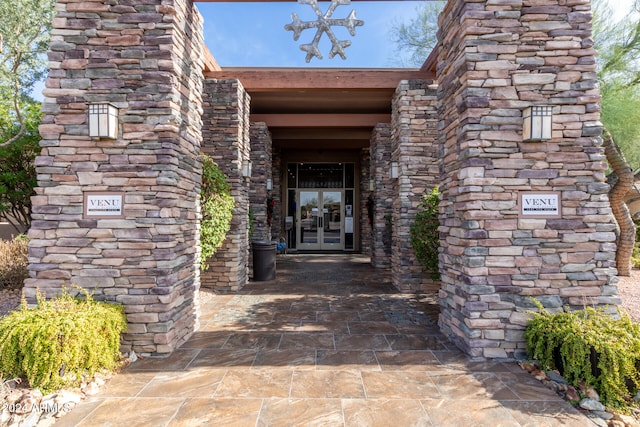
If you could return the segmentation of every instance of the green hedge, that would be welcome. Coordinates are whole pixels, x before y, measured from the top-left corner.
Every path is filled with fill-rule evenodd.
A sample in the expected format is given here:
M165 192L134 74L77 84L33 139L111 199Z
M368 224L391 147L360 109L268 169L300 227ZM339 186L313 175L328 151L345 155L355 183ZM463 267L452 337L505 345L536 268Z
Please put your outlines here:
M439 200L440 194L437 188L433 188L430 193L423 195L419 210L410 228L410 234L411 244L414 249L417 259L424 271L428 272L430 276L433 280L440 280L438 255L439 256L440 239L438 230L439 224L438 214L439 210Z
M545 370L558 369L568 382L577 387L583 382L592 387L598 392L603 403L612 407L624 407L632 402L632 397L640 387L640 324L634 323L626 313L621 312L619 318L612 317L602 309L585 308L584 310L571 311L567 310L553 314L548 312L538 303L539 310L528 324L525 331L528 353L531 358L538 361Z
M24 301L20 309L11 313L0 320L0 377L9 378L20 377L26 379L31 387L38 388L45 393L67 386L77 386L84 379L91 378L97 371L117 369L121 358L120 349L120 335L126 328L126 320L122 306L95 301L85 290L82 298L72 296L65 290L61 296L47 301L38 293L36 306L30 309Z
M207 266L206 261L221 247L230 228L233 210L235 205L234 200L230 194L230 187L226 180L227 178L216 163L208 156L202 154L203 166L203 170L201 192L201 203L202 217L200 231L201 259L201 269L206 270Z

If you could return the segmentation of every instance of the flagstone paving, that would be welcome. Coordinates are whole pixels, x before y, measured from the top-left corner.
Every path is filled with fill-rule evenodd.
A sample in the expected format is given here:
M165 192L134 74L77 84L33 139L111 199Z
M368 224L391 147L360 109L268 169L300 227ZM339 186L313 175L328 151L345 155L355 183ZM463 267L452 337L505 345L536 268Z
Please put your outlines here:
M56 424L62 426L137 426L304 426L577 426L593 425L591 421L513 363L470 361L441 334L437 326L437 307L433 298L397 293L390 284L389 273L371 268L366 257L355 255L279 255L277 277L274 281L250 283L238 294L208 295L201 307L200 329L172 355L163 359L146 358L137 361L112 379L95 395L88 398Z

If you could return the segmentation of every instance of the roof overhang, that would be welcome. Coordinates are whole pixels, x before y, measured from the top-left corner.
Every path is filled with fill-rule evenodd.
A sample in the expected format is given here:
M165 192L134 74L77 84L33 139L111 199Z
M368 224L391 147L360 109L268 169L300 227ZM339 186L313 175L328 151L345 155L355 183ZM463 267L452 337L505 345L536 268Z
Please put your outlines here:
M372 129L377 123L390 123L392 97L400 81L420 79L430 80L435 78L434 73L423 69L367 69L219 67L205 71L205 79L238 79L251 97L251 122L265 122L272 135L274 146L288 148L356 149L369 146Z

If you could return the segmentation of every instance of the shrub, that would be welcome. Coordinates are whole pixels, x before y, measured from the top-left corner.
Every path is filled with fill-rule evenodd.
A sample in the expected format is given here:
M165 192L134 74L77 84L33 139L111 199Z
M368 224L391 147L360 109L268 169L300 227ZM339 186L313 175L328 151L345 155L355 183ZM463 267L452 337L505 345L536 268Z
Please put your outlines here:
M632 257L632 263L633 267L638 268L640 268L640 245L636 245L633 250Z
M18 237L9 241L0 241L0 289L4 288L17 289L22 288L24 280L28 277L28 273L27 268L28 264L27 249L27 239L23 237Z
M418 261L422 266L424 271L429 272L430 276L433 280L439 280L440 278L438 257L440 242L438 229L439 225L438 215L439 199L440 194L437 188L433 188L430 193L423 196L420 206L420 210L416 215L415 221L410 228L410 235L412 247L413 247Z
M209 157L203 154L203 168L201 192L201 200L202 216L200 232L201 258L201 269L206 270L207 266L206 261L221 247L230 228L230 224L235 203L230 193L230 186L226 181L226 177L215 162Z
M38 293L37 298L37 305L33 308L28 307L24 301L20 309L11 313L0 320L0 377L21 377L26 379L31 387L35 387L46 393L65 386L76 386L84 379L89 378L102 369L113 370L118 366L120 358L120 335L126 328L126 320L122 306L95 301L89 293L83 290L83 298L73 297L65 290L61 296L47 301Z
M525 335L529 356L538 361L545 370L558 369L569 383L577 387L582 381L594 388L599 394L604 404L613 407L625 407L640 386L640 324L634 323L626 313L621 312L619 318L614 318L601 309L586 308L582 310L572 311L567 310L554 314L548 312L538 303L539 311L527 325Z

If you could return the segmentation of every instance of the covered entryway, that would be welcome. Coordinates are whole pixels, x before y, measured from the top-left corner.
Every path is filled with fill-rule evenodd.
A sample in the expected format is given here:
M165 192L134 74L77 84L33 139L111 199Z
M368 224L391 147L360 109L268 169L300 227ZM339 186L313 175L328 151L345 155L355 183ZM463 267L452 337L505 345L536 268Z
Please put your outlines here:
M287 212L291 190L285 181L288 163L354 163L353 251L365 250L368 234L373 264L385 260L395 288L408 293L424 290L422 268L414 263L408 232L423 193L436 185L441 189L440 220L440 328L464 351L473 357L500 358L520 357L524 350L523 330L533 296L549 308L615 304L615 225L606 195L594 51L591 40L589 2L551 1L539 9L516 1L496 2L450 0L440 16L438 48L421 69L236 69L219 67L204 45L202 17L192 2L145 1L128 4L58 0L59 17L52 22L56 37L49 53L52 69L46 85L43 122L40 128L42 152L36 162L39 185L32 200L34 218L29 234L30 278L25 281L25 295L33 300L38 288L52 295L69 283L96 290L96 296L125 304L129 330L123 338L123 349L154 355L168 355L198 329L198 286L212 284L224 291L240 291L247 283L251 217L257 233L279 239L297 216ZM227 243L204 278L197 270L199 229L198 198L202 171L198 155L206 151L225 169L237 205ZM117 134L95 139L89 129L88 110L106 102L117 109ZM552 134L549 140L535 140L523 135L523 119L534 106L552 110ZM558 217L544 218L524 216L518 201L538 194L558 196ZM118 217L100 219L85 208L88 194L119 200ZM345 185L334 221L348 250L348 189ZM325 237L324 206L318 205L316 241ZM332 189L314 185L319 203ZM297 187L292 198L294 205L302 190Z

